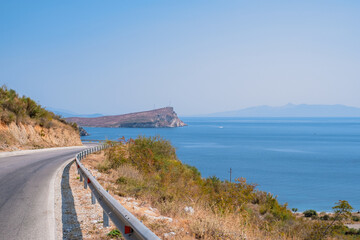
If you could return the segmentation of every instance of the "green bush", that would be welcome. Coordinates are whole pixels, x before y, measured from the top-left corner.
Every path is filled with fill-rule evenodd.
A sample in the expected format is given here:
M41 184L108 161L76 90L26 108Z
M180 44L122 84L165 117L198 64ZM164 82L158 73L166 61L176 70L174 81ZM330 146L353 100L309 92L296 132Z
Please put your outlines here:
M330 216L326 214L325 215L320 217L321 220L325 220L326 221L330 219Z
M128 182L127 179L128 178L123 177L119 177L116 181L116 183L121 184L126 184Z
M107 235L108 236L111 238L120 238L122 236L120 231L117 229L113 229L115 230L111 230Z
M350 228L349 230L345 232L345 235L360 235L360 229L356 229Z
M358 216L352 216L352 220L355 221L360 221L360 217Z
M304 216L306 217L310 217L317 216L317 212L314 210L307 210L303 212Z

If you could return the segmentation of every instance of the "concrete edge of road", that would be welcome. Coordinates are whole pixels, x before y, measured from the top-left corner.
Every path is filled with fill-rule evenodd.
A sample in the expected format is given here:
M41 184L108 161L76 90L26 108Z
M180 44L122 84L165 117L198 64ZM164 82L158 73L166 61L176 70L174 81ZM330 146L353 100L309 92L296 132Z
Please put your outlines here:
M86 146L84 145L80 146L62 147L46 148L40 149L26 150L22 150L10 152L0 152L0 158L12 156L16 156L20 155L31 154L35 153L51 151L58 150L74 149L79 148L86 148Z
M70 162L75 159L71 158L63 163L55 172L50 182L49 191L48 210L50 214L48 214L48 229L50 229L50 240L57 240L63 239L62 215L62 205L61 184L63 172L65 168Z

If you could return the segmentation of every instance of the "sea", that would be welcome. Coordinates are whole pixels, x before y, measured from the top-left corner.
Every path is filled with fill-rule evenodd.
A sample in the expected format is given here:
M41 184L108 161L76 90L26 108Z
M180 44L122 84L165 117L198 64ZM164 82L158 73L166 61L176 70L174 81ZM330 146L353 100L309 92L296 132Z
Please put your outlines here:
M201 173L203 177L215 176L223 180L230 180L230 168L231 170L231 181L241 177L246 178L247 182L256 184L258 190L269 192L276 197L281 204L287 203L290 209L297 208L299 212L311 209L321 212L330 212L337 201L346 200L352 205L355 211L360 211L360 118L188 118L181 119L189 126L177 128L98 128L84 127L90 136L82 137L82 140L117 140L123 136L127 139L139 136L160 136L170 141L176 148L178 157L182 162L196 167Z

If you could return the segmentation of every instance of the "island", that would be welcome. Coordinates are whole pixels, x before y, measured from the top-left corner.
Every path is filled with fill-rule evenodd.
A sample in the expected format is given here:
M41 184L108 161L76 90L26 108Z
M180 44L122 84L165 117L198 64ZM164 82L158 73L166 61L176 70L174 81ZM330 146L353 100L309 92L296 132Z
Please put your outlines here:
M104 116L91 118L78 117L74 117L66 118L67 123L68 122L76 123L80 126L85 127L95 127L118 128L165 128L182 127L187 125L179 119L172 106L163 108L147 111L126 114L120 115Z

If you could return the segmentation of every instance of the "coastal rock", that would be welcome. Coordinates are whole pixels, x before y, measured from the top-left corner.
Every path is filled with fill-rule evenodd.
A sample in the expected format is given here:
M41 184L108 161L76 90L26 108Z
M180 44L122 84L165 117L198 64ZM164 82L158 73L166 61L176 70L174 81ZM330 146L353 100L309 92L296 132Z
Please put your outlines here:
M80 127L79 128L79 132L80 136L89 136L89 134L84 128Z
M67 118L66 121L71 122L76 122L79 126L96 127L102 127L125 128L169 128L186 126L186 124L180 120L175 112L172 107L164 107L166 108L155 109L155 110L133 113L128 114L111 116L107 116L92 118L81 118L77 117Z

